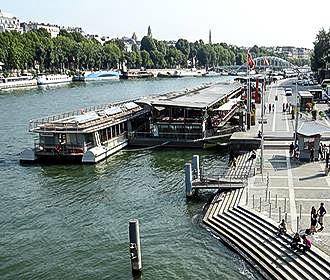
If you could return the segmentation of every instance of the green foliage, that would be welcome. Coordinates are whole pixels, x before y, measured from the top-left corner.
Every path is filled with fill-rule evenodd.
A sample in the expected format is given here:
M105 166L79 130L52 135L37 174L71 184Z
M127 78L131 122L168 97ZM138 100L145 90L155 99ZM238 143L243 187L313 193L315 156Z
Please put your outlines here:
M330 62L330 29L327 33L324 29L321 29L317 35L314 44L314 50L311 58L311 62L312 70L315 71L319 69L320 68L326 68L326 64Z

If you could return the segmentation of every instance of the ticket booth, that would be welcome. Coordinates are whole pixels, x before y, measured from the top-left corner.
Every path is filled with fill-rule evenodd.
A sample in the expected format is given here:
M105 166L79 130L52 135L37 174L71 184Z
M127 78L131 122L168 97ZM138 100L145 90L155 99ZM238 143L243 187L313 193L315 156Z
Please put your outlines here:
M322 134L327 132L330 133L330 128L322 124L315 121L307 121L302 123L297 131L297 142L299 153L299 160L304 161L310 161L312 152L314 155L313 160L319 160L319 151L320 141Z
M307 103L308 104L312 104L313 102L313 95L308 91L299 91L298 93L299 97L300 111L304 112L310 108L311 110L311 107L308 107Z

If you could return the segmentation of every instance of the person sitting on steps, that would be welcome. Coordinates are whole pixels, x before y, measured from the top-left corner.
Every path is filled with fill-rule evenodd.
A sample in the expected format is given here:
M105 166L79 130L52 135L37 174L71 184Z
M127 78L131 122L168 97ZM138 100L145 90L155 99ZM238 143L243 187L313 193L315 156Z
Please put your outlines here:
M299 249L303 251L301 252L305 252L310 250L311 249L312 241L308 239L307 239L306 235L303 235L302 237L303 241L302 245L301 243Z
M253 149L252 153L249 158L248 161L256 159L256 153Z
M284 219L283 218L279 226L279 233L280 235L286 233L287 231L287 229L286 224Z
M296 250L299 249L299 244L301 243L301 239L299 234L300 233L296 232L292 240L291 244L291 248L292 250Z

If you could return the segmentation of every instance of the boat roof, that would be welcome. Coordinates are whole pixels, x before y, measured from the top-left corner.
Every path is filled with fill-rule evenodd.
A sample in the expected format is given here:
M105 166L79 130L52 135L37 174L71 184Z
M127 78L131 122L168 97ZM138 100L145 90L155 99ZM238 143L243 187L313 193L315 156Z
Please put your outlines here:
M105 127L109 127L115 124L132 118L132 114L143 111L141 107L133 101L126 101L113 104L107 104L91 108L87 108L58 115L46 117L30 121L30 131L39 133L44 132L60 132L64 130L67 132L75 133L79 132L88 133Z
M206 109L211 106L225 97L230 95L243 88L240 83L234 83L218 83L210 85L210 84L194 88L190 90L187 89L183 91L177 91L161 95L148 97L143 98L136 101L137 104L146 104L153 107L160 106L171 106L191 108L200 109Z

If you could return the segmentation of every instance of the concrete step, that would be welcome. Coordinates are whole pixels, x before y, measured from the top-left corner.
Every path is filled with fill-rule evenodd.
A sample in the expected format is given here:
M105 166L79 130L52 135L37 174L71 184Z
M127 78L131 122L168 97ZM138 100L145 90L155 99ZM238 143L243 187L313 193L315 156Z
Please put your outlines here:
M274 233L277 233L278 227L278 226L275 222L271 222L271 221L267 219L267 220L260 214L255 211L246 208L241 206L239 206L234 210L236 211L240 211L244 213L244 215L246 215L249 220L254 221L261 224L264 229L266 229L266 228ZM306 256L310 257L313 261L318 263L326 273L330 274L330 258L317 248L314 246L312 246L311 250L305 253L305 257ZM281 235L281 239L289 245L292 241L292 237L287 234L283 234L285 235Z
M220 238L224 238L228 242L242 255L254 266L256 263L261 268L260 272L267 275L271 279L298 279L300 278L293 278L298 276L294 275L289 271L276 262L276 260L271 258L267 255L265 255L257 248L253 248L246 243L241 235L233 232L228 224L223 222L221 223L209 216L205 224L212 229L214 233L218 235Z
M272 226L271 229L258 220L253 218L240 210L239 208L234 208L236 209L230 211L233 213L239 218L241 223L248 227L252 230L256 230L260 235L268 236L270 241L274 242L277 246L281 247L285 246L289 250L291 250L290 244L291 242L282 236L278 236L277 231L277 227L275 230ZM293 254L296 255L297 259L301 259L301 262L308 267L312 267L312 271L315 272L315 275L319 275L320 279L330 279L330 271L320 263L318 259L312 254L307 253L302 255L301 253L292 251Z
M316 264L309 259L303 258L299 256L305 254L299 254L291 250L290 246L281 242L277 241L278 236L276 235L268 234L262 230L261 225L256 224L252 224L243 219L238 215L235 210L232 210L226 213L226 214L233 223L240 226L244 232L260 242L262 248L266 250L270 250L279 257L284 258L288 264L293 267L299 273L303 275L308 279L329 279L328 275L318 270L318 264Z

